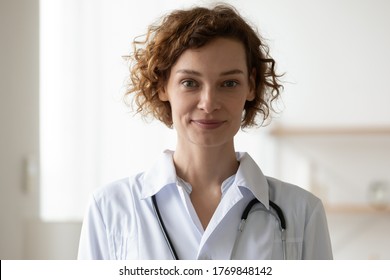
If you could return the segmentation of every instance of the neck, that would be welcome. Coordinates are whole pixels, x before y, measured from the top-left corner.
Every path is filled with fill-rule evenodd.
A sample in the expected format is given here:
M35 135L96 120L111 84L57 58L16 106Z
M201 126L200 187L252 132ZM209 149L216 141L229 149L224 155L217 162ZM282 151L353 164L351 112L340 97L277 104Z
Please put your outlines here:
M192 185L192 191L190 197L195 210L203 227L206 228L221 199L222 193L221 186L224 180L236 173L239 164L237 161L233 143L228 144L216 147L200 147L196 145L187 144L183 145L178 144L173 157L177 175Z
M190 183L192 187L197 189L208 188L214 186L219 188L224 180L236 173L239 164L237 161L233 143L222 147L191 147L178 145L174 155L174 159L177 175L184 180Z

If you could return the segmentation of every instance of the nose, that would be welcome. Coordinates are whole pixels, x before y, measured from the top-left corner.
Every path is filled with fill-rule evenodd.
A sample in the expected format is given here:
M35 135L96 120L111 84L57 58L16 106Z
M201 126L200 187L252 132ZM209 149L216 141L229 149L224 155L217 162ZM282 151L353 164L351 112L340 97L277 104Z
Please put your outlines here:
M198 108L206 113L211 113L215 111L216 110L220 109L220 101L216 90L210 87L205 87L200 93L199 101L198 104Z

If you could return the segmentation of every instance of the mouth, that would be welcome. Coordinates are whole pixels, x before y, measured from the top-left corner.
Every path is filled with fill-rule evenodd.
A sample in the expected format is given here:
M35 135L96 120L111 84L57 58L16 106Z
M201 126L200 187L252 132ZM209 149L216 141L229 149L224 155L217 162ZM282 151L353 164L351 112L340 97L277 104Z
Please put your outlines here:
M201 128L206 129L214 129L218 128L224 124L225 122L226 121L214 120L209 120L200 119L196 120L192 120L192 123Z

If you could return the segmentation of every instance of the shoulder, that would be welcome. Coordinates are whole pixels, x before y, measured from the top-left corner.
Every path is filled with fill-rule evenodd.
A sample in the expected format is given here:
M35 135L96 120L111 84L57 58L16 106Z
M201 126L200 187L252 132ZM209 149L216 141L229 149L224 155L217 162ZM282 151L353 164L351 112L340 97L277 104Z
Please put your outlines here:
M92 195L95 202L101 209L108 209L129 208L129 202L135 199L140 196L141 188L141 184L143 173L138 174L130 177L123 178L119 180L114 181L106 185L95 190Z
M269 193L270 199L279 205L283 205L286 210L284 211L288 212L304 214L309 218L313 212L323 208L322 202L319 198L309 191L302 188L296 185L289 183L270 177L266 177L268 183L269 189Z
M286 182L280 180L275 178L266 176L266 177L269 187L270 196L274 198L282 198L286 196L290 198L294 197L294 198L302 200L309 200L318 201L319 199L313 194L309 191L299 186Z

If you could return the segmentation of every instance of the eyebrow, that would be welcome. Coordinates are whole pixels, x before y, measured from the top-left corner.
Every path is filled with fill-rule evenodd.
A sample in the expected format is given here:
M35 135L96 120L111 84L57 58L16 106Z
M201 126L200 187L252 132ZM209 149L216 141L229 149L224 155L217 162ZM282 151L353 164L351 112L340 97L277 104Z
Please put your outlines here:
M219 75L223 76L235 74L243 74L245 73L241 70L237 69L234 69L229 71L223 72Z
M198 76L201 76L201 73L194 70L184 69L180 69L175 72L177 73L186 74L190 74Z
M199 72L194 70L186 69L180 69L176 71L176 73L187 74L195 75L196 76L201 76L203 75ZM225 76L235 74L244 74L244 72L242 70L238 69L235 69L231 70L220 73L220 76Z

